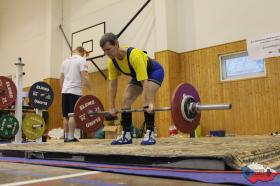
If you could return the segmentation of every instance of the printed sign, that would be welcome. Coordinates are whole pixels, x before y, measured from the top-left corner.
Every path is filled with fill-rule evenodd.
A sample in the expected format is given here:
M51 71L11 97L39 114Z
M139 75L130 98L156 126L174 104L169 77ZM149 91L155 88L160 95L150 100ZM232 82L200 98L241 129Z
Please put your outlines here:
M273 34L258 38L248 38L247 41L247 45L248 55L252 60L256 60L261 59L273 57L280 56L280 33L276 33L278 34Z

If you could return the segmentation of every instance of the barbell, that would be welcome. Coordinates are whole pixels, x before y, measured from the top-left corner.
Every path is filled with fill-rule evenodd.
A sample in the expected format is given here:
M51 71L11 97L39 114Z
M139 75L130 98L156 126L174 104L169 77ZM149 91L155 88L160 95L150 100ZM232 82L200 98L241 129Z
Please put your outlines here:
M199 95L195 88L191 84L185 83L180 83L176 88L172 95L172 100L171 107L166 107L156 108L152 110L156 112L159 111L171 111L172 115L172 119L174 123L178 130L184 133L188 133L194 131L199 124L201 115L201 111L210 110L223 110L232 108L232 104L201 104ZM104 111L104 108L101 102L96 96L91 95L87 95L80 98L75 105L74 109L74 113L69 113L68 116L70 117L74 117L76 121L79 125L82 130L87 133L97 131L104 121L105 114L110 115L110 111ZM143 112L146 110L142 108L135 108L131 109L124 109L116 110L117 113L132 112Z

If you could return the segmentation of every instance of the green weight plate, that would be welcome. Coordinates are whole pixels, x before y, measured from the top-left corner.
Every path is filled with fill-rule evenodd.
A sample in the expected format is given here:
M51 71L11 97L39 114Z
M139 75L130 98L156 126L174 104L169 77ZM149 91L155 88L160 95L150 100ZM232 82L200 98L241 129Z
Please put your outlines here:
M41 116L37 114L29 114L24 117L22 125L22 130L24 134L28 139L35 140L39 138L44 134L45 128L45 122L42 116Z
M17 133L19 129L19 123L17 119L13 116L12 115L8 115L6 116L2 116L0 119L0 138L2 138L9 139L14 137Z

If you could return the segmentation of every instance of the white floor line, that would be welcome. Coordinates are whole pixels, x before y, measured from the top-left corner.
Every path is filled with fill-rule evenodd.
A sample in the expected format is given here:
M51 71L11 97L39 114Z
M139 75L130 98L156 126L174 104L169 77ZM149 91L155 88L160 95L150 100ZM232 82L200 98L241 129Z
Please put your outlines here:
M97 171L91 171L89 172L77 173L75 174L59 176L47 178L38 179L34 180L25 181L10 183L4 184L0 184L0 186L16 186L20 185L31 184L43 182L49 181L62 179L75 177L94 174L101 173Z

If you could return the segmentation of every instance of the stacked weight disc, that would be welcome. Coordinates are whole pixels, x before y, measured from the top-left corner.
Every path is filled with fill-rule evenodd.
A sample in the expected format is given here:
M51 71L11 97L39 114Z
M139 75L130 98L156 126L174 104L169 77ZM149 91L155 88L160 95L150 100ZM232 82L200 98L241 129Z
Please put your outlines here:
M54 95L52 89L47 83L39 81L32 85L29 91L28 97L31 105L34 108L42 110L46 110L52 104ZM22 130L26 138L33 140L37 139L43 135L46 127L44 119L39 115L34 113L30 114L30 113L24 117L22 125ZM15 103L17 95L17 90L14 82L10 79L4 76L0 76L0 111L8 110L9 111L13 111L13 109L7 109ZM17 119L14 115L13 112L9 112L9 113L1 116L0 121L0 139L10 139L14 137L17 133L19 129L19 123Z

